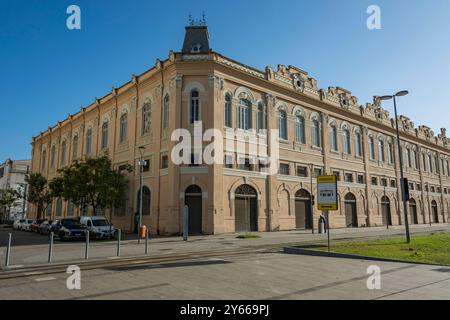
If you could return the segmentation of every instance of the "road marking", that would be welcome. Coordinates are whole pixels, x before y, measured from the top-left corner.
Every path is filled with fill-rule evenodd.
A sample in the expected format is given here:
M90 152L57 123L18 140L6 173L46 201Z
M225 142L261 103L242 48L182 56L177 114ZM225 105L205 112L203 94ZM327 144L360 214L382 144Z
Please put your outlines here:
M54 277L43 277L45 278L41 278L33 279L37 282L41 282L48 281L56 280L56 278Z

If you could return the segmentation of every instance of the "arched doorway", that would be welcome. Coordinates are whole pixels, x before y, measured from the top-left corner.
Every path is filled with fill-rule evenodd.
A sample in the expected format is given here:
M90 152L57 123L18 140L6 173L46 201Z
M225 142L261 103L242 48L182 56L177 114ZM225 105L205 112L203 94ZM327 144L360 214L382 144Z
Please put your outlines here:
M149 215L150 215L151 205L151 192L149 188L143 185L142 190L143 195L142 202L142 216ZM135 224L134 231L136 234L139 227L140 209L140 204L141 190L139 189L138 191L137 198L135 214Z
M151 201L151 193L149 188L145 186L143 186L142 189L143 194L142 203L142 214L145 215L150 215ZM138 191L137 204L137 211L139 211L140 207L140 190Z
M301 188L295 195L295 204L296 226L297 229L312 229L311 201L311 197L309 192Z
M356 202L356 198L352 193L348 193L345 197L344 201L345 205L345 209L346 227L358 227L357 214Z
M189 235L197 235L202 233L202 190L199 186L195 185L190 185L185 191L185 205L188 206L188 231Z
M434 199L431 204L432 209L433 221L435 223L439 223L438 210L437 202Z
M418 224L418 220L417 209L416 201L414 199L410 199L409 202L410 221L411 224Z
M383 196L381 200L382 217L383 223L384 225L391 226L392 224L392 220L390 204L390 200L387 196Z
M248 185L244 184L237 188L235 192L235 231L237 232L258 231L258 224L257 217L258 219L257 200L257 194L256 190L252 187Z

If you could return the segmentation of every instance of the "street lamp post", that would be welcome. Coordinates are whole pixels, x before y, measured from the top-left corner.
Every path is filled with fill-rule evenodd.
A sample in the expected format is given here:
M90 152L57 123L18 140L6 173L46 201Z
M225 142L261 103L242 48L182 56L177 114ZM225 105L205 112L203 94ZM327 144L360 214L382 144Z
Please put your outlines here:
M431 213L431 204L430 200L429 191L430 187L428 183L427 186L427 200L428 204L429 218L429 222L430 226L432 226Z
M384 203L386 200L386 190L387 182L387 178L384 174L383 179L383 187L384 199L383 197ZM385 216L386 228L389 229L389 222L390 224L389 217L388 212L389 211L385 210Z
M396 97L406 96L410 92L406 91L401 91L393 95L382 96L380 100L388 100L393 99L394 103L394 108L396 128L397 144L398 148L399 160L401 184L402 199L404 208L404 217L406 237L407 243L410 243L410 234L408 218L407 197L404 183L403 162L402 154L401 150L399 130L398 124L398 120L396 102Z
M315 221L314 220L314 207L313 184L313 170L314 166L311 162L310 167L310 186L311 190L310 197L310 209L311 223L312 231L313 235L315 233L314 226Z
M145 161L143 159L143 150L146 149L142 146L140 146L139 149L140 154L139 167L140 173L139 182L140 180L139 189L139 220L138 227L139 225L138 232L138 243L140 243L141 237L140 232L142 225L142 221L143 197L143 170L145 165Z

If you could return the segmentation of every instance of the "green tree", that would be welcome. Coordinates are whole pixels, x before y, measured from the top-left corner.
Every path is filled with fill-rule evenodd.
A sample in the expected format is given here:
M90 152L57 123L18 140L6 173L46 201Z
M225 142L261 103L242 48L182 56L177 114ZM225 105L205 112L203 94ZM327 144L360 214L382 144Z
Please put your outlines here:
M54 197L54 192L51 188L46 178L39 173L33 173L29 175L25 179L28 184L28 201L33 204L37 207L37 219L42 219L45 215L45 213L49 206L52 202Z
M128 180L126 175L112 168L112 163L108 156L105 155L98 158L87 158L81 161L76 161L70 166L59 170L59 175L50 183L51 189L55 191L55 195L70 201L75 205L81 207L88 205L92 207L94 214L97 214L99 209L105 209L122 206L126 199L126 193L128 186ZM131 173L132 167L127 165L125 170Z
M7 189L0 189L0 208L3 208L3 221L8 220L8 216L7 218L6 215L16 203L22 197L20 193L17 190L9 188L5 188Z

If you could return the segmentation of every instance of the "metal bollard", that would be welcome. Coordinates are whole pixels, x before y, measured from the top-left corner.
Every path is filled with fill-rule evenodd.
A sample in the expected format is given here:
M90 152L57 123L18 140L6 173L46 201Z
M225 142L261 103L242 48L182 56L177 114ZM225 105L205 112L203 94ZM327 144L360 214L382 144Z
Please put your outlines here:
M147 228L146 232L145 245L145 253L147 256L148 252L148 248L149 232Z
M8 239L7 248L6 257L5 266L8 267L10 263L10 254L12 238L12 234L10 232L8 235Z
M51 263L52 260L53 248L54 233L52 231L50 234L49 252L48 259L48 263Z
M88 231L86 231L86 239L85 254L85 259L86 261L89 257L89 242L90 232Z
M118 232L117 239L117 257L119 257L121 252L120 253L121 245L121 229L118 229L117 232Z

